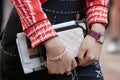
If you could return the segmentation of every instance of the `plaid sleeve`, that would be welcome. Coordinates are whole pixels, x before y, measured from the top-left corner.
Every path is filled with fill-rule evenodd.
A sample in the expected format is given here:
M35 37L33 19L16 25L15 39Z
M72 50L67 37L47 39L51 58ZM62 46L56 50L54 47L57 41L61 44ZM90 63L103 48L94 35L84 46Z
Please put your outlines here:
M108 13L108 8L109 0L86 0L87 10L87 21L89 26L90 24L90 26L94 23L99 23L108 24L108 19L107 21Z
M41 3L41 1L43 2L42 3L44 3L43 1L45 0L16 0L12 0L12 2L14 5L20 17L21 22L23 27L24 32L29 39L30 39L31 43L31 44L33 48L40 45L45 41L56 36L57 35L55 31L51 25L50 21L48 20L46 15L43 11L41 7L42 4Z

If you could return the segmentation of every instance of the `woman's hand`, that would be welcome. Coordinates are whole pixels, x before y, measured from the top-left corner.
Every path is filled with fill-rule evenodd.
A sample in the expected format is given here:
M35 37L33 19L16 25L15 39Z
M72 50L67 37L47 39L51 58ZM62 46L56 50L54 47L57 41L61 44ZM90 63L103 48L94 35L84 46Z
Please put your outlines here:
M80 66L87 66L94 62L95 61L99 60L100 56L100 55L102 44L98 43L94 38L88 35L87 35L84 40L82 44L79 52L78 55L79 62ZM105 29L104 25L97 23L96 23L92 25L91 29L99 33L104 34L105 30Z
M63 53L65 49L58 37L54 37L56 38L53 38L45 42L44 44L46 48L47 54L46 52L47 58L47 68L49 73L52 74L62 74L67 73L69 75L73 69L77 66L77 64L74 57L72 56L70 52L66 50L64 55L63 55L61 59L57 60L53 61L55 60L49 60L51 59L62 54Z

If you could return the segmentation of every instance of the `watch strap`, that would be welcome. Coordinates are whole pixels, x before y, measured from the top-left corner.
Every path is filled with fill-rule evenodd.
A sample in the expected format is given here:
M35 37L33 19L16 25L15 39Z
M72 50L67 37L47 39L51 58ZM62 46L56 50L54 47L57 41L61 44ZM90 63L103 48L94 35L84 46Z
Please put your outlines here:
M94 31L93 30L89 30L88 35L89 35L97 40L100 38L101 34Z

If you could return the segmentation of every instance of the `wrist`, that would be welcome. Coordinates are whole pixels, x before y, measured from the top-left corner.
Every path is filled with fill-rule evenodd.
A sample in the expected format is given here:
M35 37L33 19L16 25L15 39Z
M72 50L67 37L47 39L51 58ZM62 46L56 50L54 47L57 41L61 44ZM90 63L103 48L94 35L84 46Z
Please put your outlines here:
M64 50L64 45L63 47L61 40L57 37L55 37L45 42L44 43L44 47L45 45L47 57L55 57L61 54Z
M54 37L48 40L43 43L46 48L53 47L55 46L51 44L53 43L57 43L56 42L58 39L58 37Z
M64 50L60 55L53 57L49 57L48 55L47 59L51 61L56 61L62 59L63 55L64 56L66 52L66 50L64 46Z
M102 44L104 41L105 40L105 36L100 33L97 32L92 30L89 30L88 35L92 37L98 42Z
M104 24L96 23L95 23L91 26L91 30L95 31L96 32L101 34L102 35L106 34L105 33L105 28Z

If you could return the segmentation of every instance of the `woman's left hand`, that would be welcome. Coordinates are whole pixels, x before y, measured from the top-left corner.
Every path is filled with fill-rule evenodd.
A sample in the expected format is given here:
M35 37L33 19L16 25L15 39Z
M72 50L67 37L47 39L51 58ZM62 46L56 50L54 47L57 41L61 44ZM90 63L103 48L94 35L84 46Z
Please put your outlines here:
M98 43L94 38L88 35L87 35L84 40L81 46L78 54L78 58L80 66L87 66L96 61L99 60L100 56L100 55L102 44ZM105 30L104 26L102 24L96 23L94 24L93 24L91 29L97 32L101 32L99 33L104 34Z

